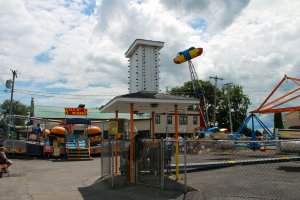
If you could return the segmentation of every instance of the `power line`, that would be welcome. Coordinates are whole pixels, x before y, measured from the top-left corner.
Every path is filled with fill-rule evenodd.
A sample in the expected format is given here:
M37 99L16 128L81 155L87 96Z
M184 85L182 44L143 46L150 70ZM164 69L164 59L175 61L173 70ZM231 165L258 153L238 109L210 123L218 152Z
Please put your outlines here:
M28 90L18 89L16 89L14 90L22 93L34 94L49 95L57 95L72 96L95 96L93 97L102 96L116 96L120 94L100 94L96 95L88 94L73 94L63 93L47 92L36 91Z
M62 96L58 95L59 96L54 95L40 94L27 93L27 92L18 91L18 93L21 93L31 95L37 96L48 97L63 99L70 99L85 100L103 100L112 99L110 98L79 98L75 96L73 97Z
M0 81L6 86L6 84L0 77Z

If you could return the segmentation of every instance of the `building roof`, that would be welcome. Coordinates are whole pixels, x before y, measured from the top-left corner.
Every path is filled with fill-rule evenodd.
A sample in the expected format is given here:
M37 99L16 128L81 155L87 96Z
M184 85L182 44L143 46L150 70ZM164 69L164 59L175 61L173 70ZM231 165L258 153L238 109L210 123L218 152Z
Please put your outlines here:
M131 56L134 52L137 46L141 45L150 46L154 46L159 48L160 49L164 46L164 42L148 40L140 39L136 39L126 52L125 54L126 58L132 57Z
M177 105L179 110L185 110L185 108L192 105L199 104L199 100L194 98L189 98L161 93L153 92L139 91L141 92L132 93L118 96L113 99L100 109L100 112L109 113L117 111L120 113L130 113L130 104L133 103L134 105L134 109L135 113L152 113L150 112L163 113L170 112L174 111L174 105Z
M34 117L41 118L54 119L75 118L87 118L93 120L102 120L111 119L115 118L115 112L109 113L100 113L99 109L95 108L87 108L88 110L88 115L86 116L72 116L70 115L66 116L65 113L65 108L61 107L43 106L35 105L34 110ZM134 115L134 119L140 120L145 119L149 119L151 115L147 114L143 114L145 115ZM130 114L126 113L119 113L118 116L119 118L130 119Z

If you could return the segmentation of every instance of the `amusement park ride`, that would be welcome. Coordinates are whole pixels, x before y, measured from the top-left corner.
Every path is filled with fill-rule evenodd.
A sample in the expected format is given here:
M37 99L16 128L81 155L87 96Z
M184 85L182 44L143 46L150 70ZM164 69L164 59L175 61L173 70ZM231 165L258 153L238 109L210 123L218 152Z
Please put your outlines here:
M188 62L191 79L194 91L194 95L198 100L199 98L199 108L198 108L200 116L200 121L199 119L200 125L200 129L209 127L208 126L208 114L206 108L206 100L204 95L204 91L200 82L194 66L191 60L196 57L200 56L202 54L203 50L202 48L196 48L192 47L188 49L178 53L177 57L173 60L175 64L180 64L187 61Z
M294 106L282 107L283 105L296 99L300 97L300 95L296 95L296 91L300 91L300 79L291 77L285 75L275 88L257 109L250 111L250 115L247 117L239 128L231 138L232 139L240 139L242 135L241 133L242 131L246 126L249 123L250 119L252 123L251 134L251 140L256 140L256 136L254 126L254 118L265 131L268 134L267 139L272 140L276 138L276 134L272 133L256 115L255 113L262 114L275 113L300 111L300 106ZM296 84L296 88L290 91L283 95L278 97L273 100L270 100L271 98L283 83L285 81L290 81ZM295 139L300 138L300 133L298 130L298 134L296 133L293 138L288 134L282 135L281 136L279 131L277 134L278 137L284 139Z
M65 108L65 119L50 119L16 115L5 117L5 126L6 137L3 144L7 149L6 153L12 157L21 156L28 156L49 157L66 159L71 160L83 160L90 159L90 156L100 155L101 151L101 143L103 139L112 138L125 138L126 136L124 127L126 126L124 119L118 119L118 123L116 124L116 119L112 119L104 121L92 121L86 117L88 112L87 109L75 108ZM16 126L16 120L24 120L28 122L30 121L34 124L41 124L41 133L37 135L34 131L34 125ZM102 130L106 124L109 126L108 134ZM102 129L98 127L99 123L102 124Z
M296 92L300 91L300 79L291 77L285 75L283 79L280 82L264 101L258 108L250 112L250 115L246 118L237 131L231 134L227 134L226 138L220 138L229 140L234 141L242 140L243 136L242 131L247 125L250 121L252 122L251 131L251 142L243 144L254 149L260 149L262 146L258 143L252 143L257 140L254 125L254 120L256 120L259 124L265 131L267 134L267 140L272 140L276 139L276 135L269 130L267 127L255 114L256 113L262 114L267 113L290 112L300 111L300 106L288 107L281 107L286 103L290 102L300 97L300 95L295 95ZM192 47L188 49L178 53L177 57L173 60L177 65L188 61L189 69L194 91L194 96L199 100L200 126L200 130L208 127L208 114L206 109L206 102L203 89L198 79L198 77L193 64L191 60L201 55L204 49L200 48L196 48ZM297 88L271 101L269 101L271 97L276 91L284 81L291 81L296 84ZM293 132L293 137L286 132L285 131L283 135L279 130L277 133L278 138L289 139L300 138L300 131ZM269 143L273 146L275 144ZM262 144L265 146L267 144Z

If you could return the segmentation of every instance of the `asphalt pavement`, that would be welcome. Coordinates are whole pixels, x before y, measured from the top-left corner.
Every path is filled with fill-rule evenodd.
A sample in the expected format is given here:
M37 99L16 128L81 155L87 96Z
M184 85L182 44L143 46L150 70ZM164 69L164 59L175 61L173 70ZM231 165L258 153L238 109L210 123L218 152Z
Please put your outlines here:
M126 180L122 176L118 177L119 185L112 190L110 179L100 179L100 158L96 158L90 161L57 161L34 159L27 160L25 159L12 159L14 163L10 168L10 173L8 178L5 174L0 181L0 200L53 200L62 199L66 200L70 199L75 200L94 200L98 199L117 200L125 199L132 200L137 199L150 200L155 199L159 200L170 199L183 199L182 191L172 190L162 190L158 188L151 187L134 184L128 184Z
M196 171L187 174L187 183L191 187L186 195L183 195L183 190L178 189L181 181L176 182L167 178L166 189L162 190L158 188L134 184L129 184L124 176L119 176L114 179L118 184L112 189L111 179L100 179L100 158L94 158L93 160L87 161L62 161L34 159L12 159L14 163L10 168L9 178L5 173L0 180L0 200L54 200L61 199L66 200L70 199L75 200L94 200L98 199L113 200L160 200L171 199L175 200L218 199L293 199L299 199L300 193L300 161L262 164L245 166L236 166L210 170L200 171Z

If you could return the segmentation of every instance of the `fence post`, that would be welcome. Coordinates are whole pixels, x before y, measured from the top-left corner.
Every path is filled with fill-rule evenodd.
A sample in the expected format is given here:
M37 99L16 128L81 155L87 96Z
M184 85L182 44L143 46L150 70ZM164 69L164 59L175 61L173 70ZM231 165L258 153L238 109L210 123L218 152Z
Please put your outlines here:
M114 145L114 140L110 140L112 141L111 156L111 168L112 182L112 190L114 187L114 168L113 170L114 166L114 147L115 143Z
M165 166L164 159L164 143L163 138L161 138L160 143L160 164L161 168L160 169L161 185L161 190L164 190L164 164Z
M100 162L100 169L101 179L103 176L103 154L100 150L100 157L101 155ZM100 145L102 148L103 149L104 144L102 139L100 142Z
M187 147L186 142L187 144L187 140L188 139L184 138L184 191L185 189L184 193L186 194L187 190L187 172L186 174L187 170L186 171L187 164L187 157L186 150L187 152Z
M117 176L118 172L118 141L116 138L115 143L115 176Z

